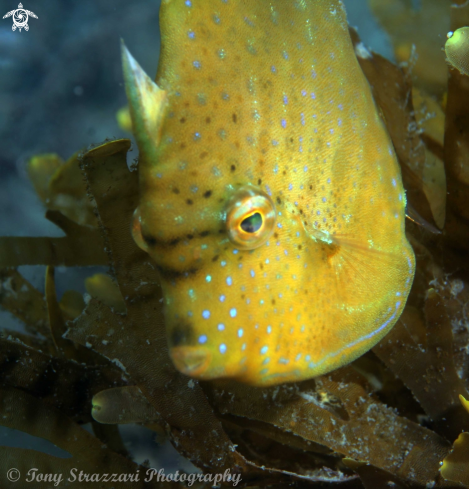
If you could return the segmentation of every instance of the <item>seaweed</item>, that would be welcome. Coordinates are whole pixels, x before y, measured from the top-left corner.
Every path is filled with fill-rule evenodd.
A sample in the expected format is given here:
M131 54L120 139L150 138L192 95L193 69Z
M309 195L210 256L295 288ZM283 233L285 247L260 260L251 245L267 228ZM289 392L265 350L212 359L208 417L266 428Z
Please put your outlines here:
M424 0L418 3L407 0L367 0L373 13L382 26L390 35L397 61L411 64L413 83L431 93L442 95L446 85L446 69L444 55L441 50L450 26L449 2L444 1ZM462 3L461 0L454 3Z
M103 265L107 264L106 256L99 229L80 225L70 220L59 211L47 211L45 217L65 232L66 236L57 238L45 237L0 237L0 267L16 267L22 265L82 266Z
M37 155L30 159L27 166L29 176L43 204L50 210L57 210L77 224L95 227L97 226L92 204L88 198L79 165L78 154L75 154L65 162L56 154Z
M416 276L406 308L396 326L372 351L348 366L312 380L260 389L227 381L199 382L177 372L168 356L161 290L153 261L132 239L130 221L138 200L138 167L127 167L128 140L109 141L76 155L65 163L53 154L34 159L33 182L47 209L47 217L66 233L63 238L0 238L0 305L24 322L26 333L5 330L0 338L0 424L52 441L71 456L59 458L25 449L0 448L1 478L13 466L26 473L33 466L45 474L64 473L75 467L87 473L143 474L146 468L133 462L120 437L118 424L139 423L169 438L174 447L205 473L222 473L226 470L241 477L243 486L284 485L359 488L469 487L469 362L468 277L469 215L469 134L469 79L450 67L445 105L440 102L446 79L446 65L436 64L431 78L428 69L441 54L432 45L417 65L407 64L399 66L367 50L352 31L358 61L368 79L401 164L411 215L405 228L417 258ZM87 297L69 290L59 301L55 289L54 266L106 265L109 272L90 276L86 281ZM389 1L373 7L388 8L386 20L398 49L425 31L418 27L412 34L406 15L410 2ZM420 13L412 12L411 21L421 15L417 28L428 16L455 29L469 21L469 3L454 7L426 0ZM47 264L44 295L34 288L14 267L26 264ZM143 485L142 481L120 483L122 487ZM148 487L178 484L152 481ZM121 487L115 483L101 482L99 487ZM80 427L91 422L94 435ZM50 481L41 481L35 487L50 487Z
M32 434L50 441L68 453L71 457L59 458L32 450L0 447L0 468L2 483L7 488L8 480L6 475L11 467L15 467L20 473L29 474L30 479L35 476L34 487L48 489L52 483L71 487L78 482L87 484L99 482L99 487L129 487L129 483L134 487L175 487L180 484L174 482L146 483L139 472L145 473L145 469L123 456L103 445L101 441L76 424L61 411L40 401L26 392L10 387L0 388L0 403L2 414L2 424L10 428L27 431ZM97 467L101 468L99 476L115 475L114 481L109 483L104 480L92 479ZM24 484L15 484L19 487L28 487L30 481ZM42 480L37 476L42 475Z

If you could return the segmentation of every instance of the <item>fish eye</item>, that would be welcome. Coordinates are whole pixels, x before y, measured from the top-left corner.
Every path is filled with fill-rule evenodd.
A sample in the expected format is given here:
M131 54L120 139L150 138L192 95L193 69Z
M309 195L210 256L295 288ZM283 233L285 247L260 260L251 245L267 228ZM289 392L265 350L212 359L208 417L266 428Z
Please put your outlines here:
M254 233L256 232L262 227L263 221L262 215L258 212L256 210L256 212L247 217L244 218L240 225L243 231L244 231L248 233Z
M254 249L264 244L273 232L275 221L275 207L270 197L261 190L252 186L244 186L239 189L229 201L226 214L226 223L228 236L232 243L237 246L244 249Z

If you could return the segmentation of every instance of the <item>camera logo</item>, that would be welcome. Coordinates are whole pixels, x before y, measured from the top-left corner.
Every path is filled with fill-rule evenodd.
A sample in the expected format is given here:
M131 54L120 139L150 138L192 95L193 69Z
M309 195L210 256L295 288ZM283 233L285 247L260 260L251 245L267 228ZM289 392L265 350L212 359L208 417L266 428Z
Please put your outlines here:
M3 16L3 19L7 18L12 16L13 20L12 30L14 31L18 28L20 32L24 27L25 31L29 31L28 21L29 17L38 18L34 13L28 10L24 9L22 3L19 3L18 8L9 12Z

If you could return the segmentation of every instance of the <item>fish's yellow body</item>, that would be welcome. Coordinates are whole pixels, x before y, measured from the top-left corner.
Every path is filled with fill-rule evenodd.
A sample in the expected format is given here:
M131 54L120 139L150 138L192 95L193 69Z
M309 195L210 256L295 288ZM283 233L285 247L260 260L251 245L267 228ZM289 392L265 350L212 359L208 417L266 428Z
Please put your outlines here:
M374 346L394 326L405 304L414 275L414 255L404 233L406 199L394 150L379 116L367 82L357 62L349 36L344 8L340 0L264 0L247 2L239 0L165 0L161 9L162 49L156 84L146 77L131 56L124 49L124 69L134 131L140 150L141 203L135 214L133 229L136 242L152 256L159 270L166 303L166 321L171 358L179 370L198 379L232 378L258 386L311 378L347 364Z

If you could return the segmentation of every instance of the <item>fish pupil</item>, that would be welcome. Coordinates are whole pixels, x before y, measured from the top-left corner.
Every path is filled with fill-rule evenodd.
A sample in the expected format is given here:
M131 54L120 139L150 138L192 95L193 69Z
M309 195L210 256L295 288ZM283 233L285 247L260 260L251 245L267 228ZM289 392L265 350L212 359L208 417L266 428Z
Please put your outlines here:
M240 225L242 230L248 233L254 233L258 231L261 227L263 222L262 217L260 213L256 212L243 220Z

